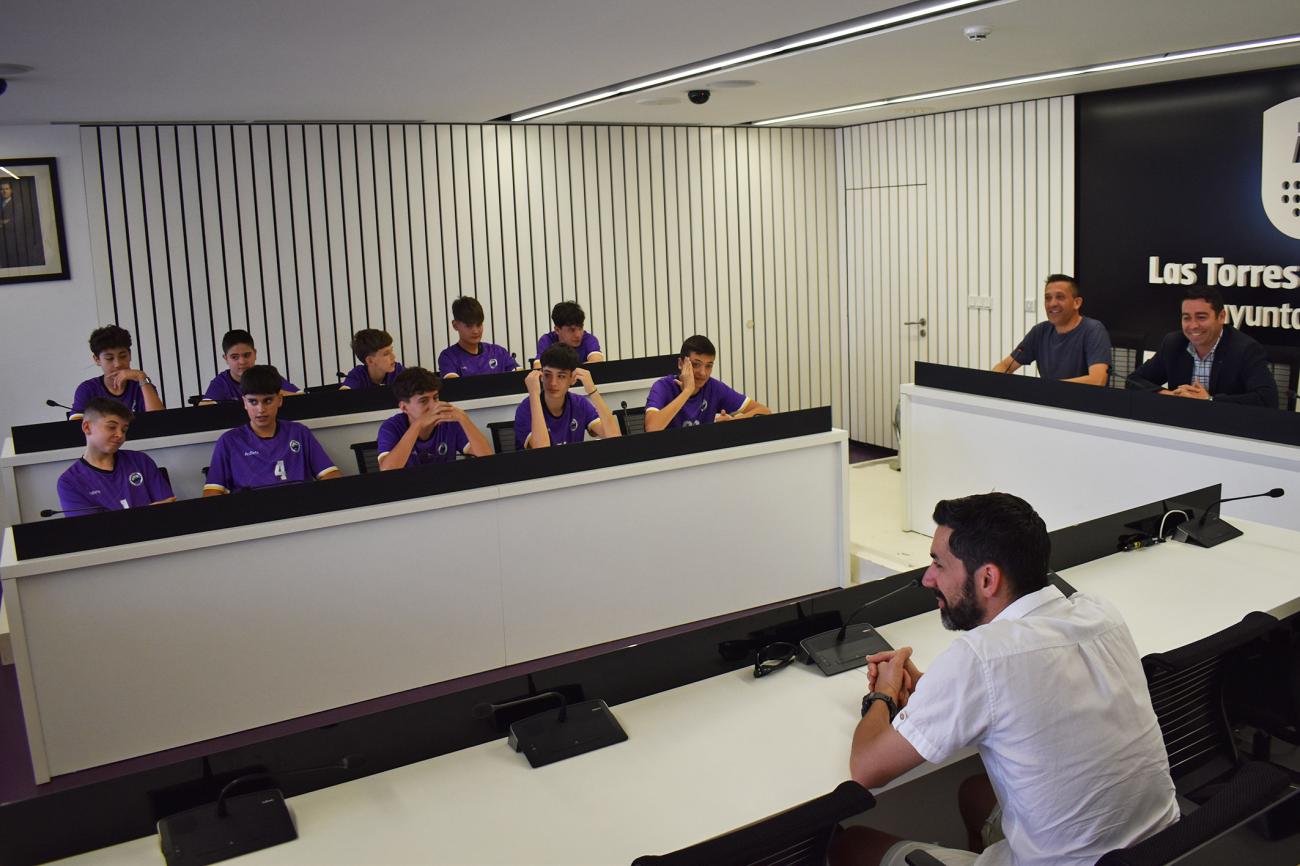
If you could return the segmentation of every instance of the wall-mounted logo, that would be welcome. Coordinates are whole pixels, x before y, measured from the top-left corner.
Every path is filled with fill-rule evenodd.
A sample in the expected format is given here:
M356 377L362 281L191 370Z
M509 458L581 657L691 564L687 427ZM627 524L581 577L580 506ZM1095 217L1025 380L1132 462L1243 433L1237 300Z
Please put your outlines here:
M1274 226L1289 237L1300 239L1300 96L1275 105L1264 112L1261 177L1261 196L1265 212Z

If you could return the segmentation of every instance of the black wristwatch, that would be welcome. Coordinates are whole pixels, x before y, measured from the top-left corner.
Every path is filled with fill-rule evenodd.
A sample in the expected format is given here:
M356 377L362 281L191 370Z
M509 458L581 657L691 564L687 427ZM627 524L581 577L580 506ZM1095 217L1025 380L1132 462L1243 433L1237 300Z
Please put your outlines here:
M899 709L894 699L888 695L877 691L873 691L864 696L862 700L861 713L863 717L867 714L873 702L879 701L885 704L888 710L891 723L899 711Z

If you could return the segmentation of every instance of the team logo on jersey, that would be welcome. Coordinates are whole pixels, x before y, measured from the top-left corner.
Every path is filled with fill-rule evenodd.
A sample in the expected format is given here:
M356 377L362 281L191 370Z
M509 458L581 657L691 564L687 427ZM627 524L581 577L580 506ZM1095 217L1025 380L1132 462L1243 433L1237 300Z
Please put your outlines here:
M496 369L498 366L498 359L494 358L490 358L488 364L488 366L493 369Z
M701 400L700 411L704 411L708 409L709 403L707 398Z
M438 455L442 456L446 455L448 448L447 443L443 442L438 444L437 451Z
M128 478L128 481L131 486L140 487L143 483L143 474L137 471L130 474Z
M300 452L301 448L301 443L297 440L290 440L289 445L291 452L296 453Z
M570 432L577 431L579 421L575 418L570 421Z

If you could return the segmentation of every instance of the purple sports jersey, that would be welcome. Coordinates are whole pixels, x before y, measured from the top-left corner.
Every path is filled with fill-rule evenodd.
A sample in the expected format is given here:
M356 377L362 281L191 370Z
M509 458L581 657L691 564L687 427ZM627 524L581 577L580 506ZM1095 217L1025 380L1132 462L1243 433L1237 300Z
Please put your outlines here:
M704 423L713 423L718 412L724 410L731 414L739 412L747 402L747 398L716 378L710 378L701 389L697 390L668 424L667 428L694 426ZM646 410L659 410L677 398L682 392L677 376L666 376L655 382L650 389L646 403Z
M233 492L314 479L329 470L337 468L307 427L291 420L278 419L274 436L269 439L258 438L248 423L224 433L216 442L204 489Z
M361 363L354 367L343 380L342 385L350 389L359 390L377 387L371 380L365 364ZM404 367L401 363L397 363L393 371L386 375L382 384L390 387L395 377L403 371Z
M110 471L98 469L81 458L61 474L56 485L61 507L67 516L72 516L145 506L174 497L169 483L149 456L142 452L120 450L116 453L114 469Z
M421 440L417 438L406 463L407 467L426 464L452 462L469 444L468 437L459 423L452 421L442 421L434 427L428 439ZM384 421L380 428L377 439L379 459L391 452L410 427L410 420L403 411Z
M112 394L105 385L103 375L82 382L77 388L72 403L72 414L82 414L88 401L98 397L105 397L116 400L124 404L134 413L138 414L146 411L144 396L141 383L135 380L128 380L121 395Z
M600 420L596 408L587 397L566 392L564 406L559 416L553 416L546 405L544 393L541 398L543 411L552 446L583 442L589 425ZM517 409L514 424L516 447L522 450L532 429L530 398L525 398Z
M580 361L585 361L590 354L602 351L598 340L591 332L584 332L580 345L576 350ZM537 349L537 358L541 356L546 349L560 341L557 334L553 331L545 334L538 340Z
M458 344L453 344L442 351L438 358L438 373L443 376L454 374L462 377L493 374L513 371L519 365L504 347L485 342L479 344L479 354L470 354Z
M210 383L203 395L204 400L242 402L242 394L240 382L235 381L231 372L227 370L218 374ZM285 379L282 383L282 391L289 393L297 393L300 389Z

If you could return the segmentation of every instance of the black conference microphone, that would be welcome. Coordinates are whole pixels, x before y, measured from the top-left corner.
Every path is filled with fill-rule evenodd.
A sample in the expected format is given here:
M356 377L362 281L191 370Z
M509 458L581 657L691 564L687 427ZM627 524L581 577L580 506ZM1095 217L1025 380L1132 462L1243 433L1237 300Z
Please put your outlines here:
M1284 488L1274 488L1266 492L1237 497L1221 498L1206 508L1199 521L1185 521L1177 526L1174 536L1176 540L1202 547L1208 548L1243 535L1242 531L1222 520L1219 516L1219 506L1223 503L1261 497L1278 498L1285 495Z
M810 636L802 640L799 645L806 660L815 664L828 676L866 665L866 656L893 648L868 623L861 623L849 628L865 610L907 590L914 589L921 585L921 578L917 577L887 593L861 605L848 617L842 627Z
M599 698L570 704L561 691L546 691L501 703L481 703L472 708L475 718L495 717L500 713L545 699L558 702L558 712L535 712L510 723L508 743L513 750L523 753L530 765L535 768L627 740L627 736L605 702Z
M336 378L341 381L347 378L347 374L341 371L336 371Z
M558 702L559 712L555 721L560 724L567 721L568 701L560 691L546 691L501 703L495 703L485 702L475 705L472 711L474 718L481 719L494 718L499 712L523 706L545 698L549 698Z
M916 578L884 595L869 601L860 606L847 618L844 624L838 631L836 637L836 644L844 640L848 628L863 611L885 600L906 590L921 587L921 578Z
M39 513L40 517L47 518L59 514L67 514L71 516L80 516L88 513L112 511L114 509L101 505L93 505L89 508L61 510L51 509L42 509Z
M70 414L74 411L72 407L59 403L52 399L46 399L45 404L50 407L67 409Z

